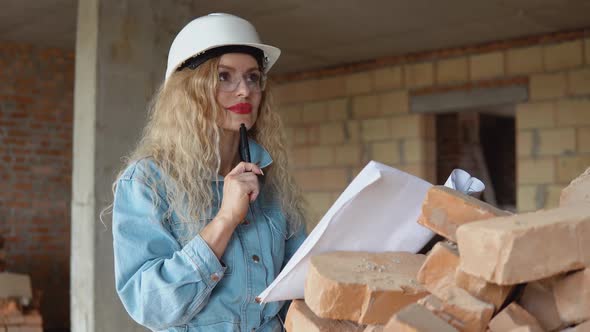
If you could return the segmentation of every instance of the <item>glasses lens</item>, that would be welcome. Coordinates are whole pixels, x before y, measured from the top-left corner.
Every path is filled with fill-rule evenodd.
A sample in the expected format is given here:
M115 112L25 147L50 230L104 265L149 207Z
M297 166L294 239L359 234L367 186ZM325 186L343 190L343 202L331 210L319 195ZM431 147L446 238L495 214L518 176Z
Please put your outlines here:
M221 91L228 92L232 92L236 90L239 86L241 82L244 82L250 91L255 92L259 92L263 91L266 84L266 79L261 73L257 72L251 72L240 75L238 74L233 74L229 72L219 72L218 77L218 87Z

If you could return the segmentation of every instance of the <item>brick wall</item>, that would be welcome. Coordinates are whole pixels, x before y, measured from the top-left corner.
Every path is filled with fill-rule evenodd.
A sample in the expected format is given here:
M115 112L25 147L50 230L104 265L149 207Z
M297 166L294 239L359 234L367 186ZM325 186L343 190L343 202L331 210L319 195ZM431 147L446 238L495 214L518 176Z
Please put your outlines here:
M72 154L72 127L74 56L72 52L53 49L42 49L27 45L0 43L0 233L6 239L7 270L31 275L34 289L42 291L41 309L46 328L69 328L69 265L70 243L70 210Z
M520 67L515 65L515 69L530 71L529 102L518 105L517 111L518 191L519 208L524 211L533 210L543 207L554 207L558 205L560 191L577 175L590 165L590 39L586 38L555 44L531 47L523 51L528 61L522 63Z
M408 91L401 82L401 70L397 68L347 75L346 77L328 78L310 82L298 82L280 86L278 92L282 105L279 109L287 128L287 134L291 143L291 159L293 163L295 176L305 192L311 208L312 218L308 227L312 228L346 186L369 160L376 160L434 181L434 158L435 154L434 115L409 114ZM305 101L306 97L313 100Z
M415 114L410 111L410 97L445 91L468 90L474 87L490 87L527 84L529 89L529 101L515 106L517 122L517 208L522 211L555 205L560 189L590 164L590 45L589 32L580 30L465 47L383 58L337 68L278 76L277 99L291 145L291 157L294 162L294 172L309 200L313 214L309 227L313 227L335 199L368 160L374 159L412 173L433 182L436 178L435 118L433 114Z

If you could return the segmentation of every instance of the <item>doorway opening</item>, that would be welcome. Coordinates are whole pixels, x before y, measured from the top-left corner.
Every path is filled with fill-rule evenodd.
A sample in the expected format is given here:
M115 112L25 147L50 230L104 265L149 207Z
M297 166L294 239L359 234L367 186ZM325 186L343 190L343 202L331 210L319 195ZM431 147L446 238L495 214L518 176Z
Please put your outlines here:
M515 114L513 106L495 106L482 109L474 109L465 111L436 114L437 174L437 183L444 183L454 168L461 168L484 182L486 189L479 198L501 209L516 212L516 159Z

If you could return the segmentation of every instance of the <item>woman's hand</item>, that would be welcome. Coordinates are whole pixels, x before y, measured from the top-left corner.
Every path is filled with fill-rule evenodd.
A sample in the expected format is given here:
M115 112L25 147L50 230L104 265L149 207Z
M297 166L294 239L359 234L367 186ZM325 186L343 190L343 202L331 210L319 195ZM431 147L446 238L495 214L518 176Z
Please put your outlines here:
M262 170L255 164L251 163L241 162L224 177L223 197L221 207L217 215L219 218L235 227L243 221L247 213L249 207L249 203L255 200L259 193L259 183L256 175L263 175Z

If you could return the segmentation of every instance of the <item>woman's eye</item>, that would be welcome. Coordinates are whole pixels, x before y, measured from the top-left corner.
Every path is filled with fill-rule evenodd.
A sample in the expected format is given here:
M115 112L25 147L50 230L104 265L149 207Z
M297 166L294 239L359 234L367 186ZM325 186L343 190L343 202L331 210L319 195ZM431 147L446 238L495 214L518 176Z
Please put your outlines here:
M229 73L225 72L220 72L218 75L219 82L220 81L229 81L230 79L231 78Z
M261 78L261 75L257 73L250 73L249 75L248 73L247 80L250 82L256 83L260 82Z

